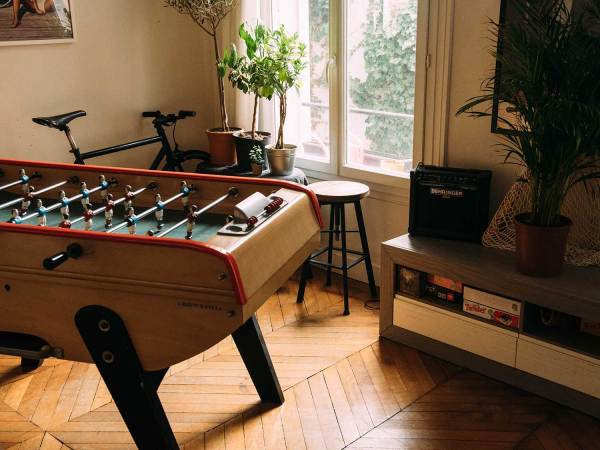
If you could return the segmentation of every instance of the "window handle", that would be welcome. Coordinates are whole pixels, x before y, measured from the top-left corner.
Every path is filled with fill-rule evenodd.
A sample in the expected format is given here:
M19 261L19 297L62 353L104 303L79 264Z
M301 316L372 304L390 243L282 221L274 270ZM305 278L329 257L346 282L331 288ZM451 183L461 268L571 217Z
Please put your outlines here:
M325 70L326 81L328 85L330 81L330 73L331 67L335 66L336 62L336 58L334 54L333 56L331 56L327 62Z

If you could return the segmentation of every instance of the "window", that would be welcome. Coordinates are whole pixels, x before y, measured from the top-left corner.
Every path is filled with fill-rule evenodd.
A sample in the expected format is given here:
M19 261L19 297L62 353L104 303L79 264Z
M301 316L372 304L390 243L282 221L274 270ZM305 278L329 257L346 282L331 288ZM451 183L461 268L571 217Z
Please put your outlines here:
M373 178L374 172L378 179L405 175L420 158L421 149L415 148L415 132L420 130L422 119L415 115L416 93L415 84L418 76L423 76L417 70L417 40L422 38L418 31L417 15L427 0L300 0L292 2L288 0L271 0L271 18L273 27L284 24L288 30L298 32L302 40L307 43L309 67L305 72L302 88L289 96L286 130L288 141L299 145L297 166L354 178Z

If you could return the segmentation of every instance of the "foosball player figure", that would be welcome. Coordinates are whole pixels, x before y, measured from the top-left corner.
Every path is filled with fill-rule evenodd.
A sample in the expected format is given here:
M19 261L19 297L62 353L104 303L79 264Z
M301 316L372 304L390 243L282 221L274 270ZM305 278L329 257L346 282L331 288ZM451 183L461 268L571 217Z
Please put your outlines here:
M133 207L133 201L135 197L132 186L130 185L126 185L125 188L125 199L124 203L125 213L125 217L127 217L127 211L131 208Z
M20 217L18 209L12 209L11 212L11 217L8 221L8 223L18 224L22 223L21 217Z
M126 216L127 226L129 234L134 235L136 234L136 231L138 219L135 214L134 208L132 207L131 207L127 209Z
M163 227L164 211L165 205L162 201L161 195L158 192L155 196L155 207L157 208L155 212L155 216L157 223L157 227L160 231Z
M66 195L65 191L61 190L59 194L59 200L62 206L61 205L60 211L61 215L68 215L70 211L69 210L69 204L70 202Z
M88 190L86 182L81 182L80 185L80 194L82 195L81 199L81 203L84 209L90 204L90 199L89 201L90 194L89 190Z
M189 212L188 211L189 196L191 192L191 188L188 185L186 181L181 181L180 186L180 193L183 194L181 200L184 210L185 213Z
M108 193L104 201L104 205L105 211L104 210L105 220L105 228L108 229L112 227L112 221L114 213L114 206L113 195L109 193Z
M22 191L25 196L29 191L29 183L30 179L27 175L24 169L20 169L19 172L19 179L22 185Z
M67 213L65 213L62 215L63 219L59 224L59 228L67 229L71 229L72 224L70 220L69 219L69 214Z
M189 209L187 217L187 231L185 239L190 240L192 237L194 227L197 217L196 212L199 208L195 205L192 205Z
M36 205L38 221L38 226L45 227L47 224L47 211L45 207L44 208L43 203L41 199L37 199Z
M94 212L93 211L92 205L88 203L88 204L85 205L85 210L83 215L84 219L84 230L88 231L92 229L93 223Z
M106 178L104 175L100 175L99 178L99 186L101 187L100 192L101 197L103 201L106 199L108 192L109 184L106 180Z
M33 186L28 186L28 191L24 196L21 202L21 206L20 215L22 215L26 214L31 204L31 203L35 196L35 187Z

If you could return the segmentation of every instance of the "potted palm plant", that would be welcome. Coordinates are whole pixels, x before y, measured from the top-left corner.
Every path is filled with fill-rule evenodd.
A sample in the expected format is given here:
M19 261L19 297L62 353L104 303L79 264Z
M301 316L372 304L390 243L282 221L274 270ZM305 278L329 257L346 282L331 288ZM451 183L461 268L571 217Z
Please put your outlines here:
M276 143L267 147L267 154L271 172L275 175L289 175L293 170L295 158L296 145L284 142L284 130L287 113L287 94L290 89L301 87L301 75L307 64L305 59L306 45L300 41L297 33L290 35L286 33L285 27L281 25L279 29L273 31L267 47L267 55L272 63L269 67L270 79L279 100L279 122Z
M270 75L270 67L273 63L266 51L268 43L271 38L271 30L260 23L253 28L242 24L239 29L239 35L246 45L246 55L239 55L234 44L230 50L225 50L223 59L221 63L221 71L228 71L228 78L234 87L245 93L253 96L252 128L250 132L244 131L239 131L234 134L239 171L246 171L250 169L250 162L249 158L250 150L257 146L261 147L264 155L265 146L270 142L271 133L264 131L257 131L257 118L259 99L264 98L271 100L274 94L274 88Z
M588 22L592 15L571 12L564 0L549 0L544 2L527 2L515 1L510 4L520 18L519 23L492 23L493 36L502 38L503 48L501 52L491 51L502 67L502 81L493 89L498 80L492 77L482 84L483 94L469 100L457 113L465 113L475 117L489 117L493 114L487 109L481 110L480 106L491 103L496 95L500 107L511 112L511 119L498 118L509 131L501 137L500 147L504 154L504 162L518 164L526 169L526 181L530 188L530 211L515 217L517 268L522 273L535 276L555 276L561 271L571 221L560 214L567 192L580 183L585 183L593 195L593 187L589 182L600 177L600 37L592 32Z
M220 64L221 57L218 36L218 31L221 23L237 4L237 0L165 0L167 6L173 7L181 14L189 15L198 26L209 35L213 42L214 54L217 76L220 113L221 122L220 127L211 128L206 131L209 143L209 149L212 163L221 166L235 164L235 145L233 137L233 133L241 129L229 126L225 99L224 72Z

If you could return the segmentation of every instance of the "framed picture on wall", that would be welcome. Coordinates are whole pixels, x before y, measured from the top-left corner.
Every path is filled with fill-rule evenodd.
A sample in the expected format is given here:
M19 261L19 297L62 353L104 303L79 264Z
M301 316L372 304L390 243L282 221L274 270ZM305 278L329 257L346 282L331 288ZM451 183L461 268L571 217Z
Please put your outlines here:
M515 123L516 117L511 110L510 104L503 103L499 103L498 98L502 88L502 65L498 59L496 62L494 82L494 98L492 106L492 119L491 128L493 133L508 134L513 133L505 121L511 123ZM600 21L597 16L600 12L600 8L597 2L600 0L565 0L565 5L570 8L572 13L581 15L584 26L591 33L600 35ZM524 23L524 18L519 15L517 8L512 6L517 2L522 2L527 0L502 0L501 2L499 22L502 27L507 27ZM504 55L507 47L504 36L499 35L497 45L497 53ZM510 55L506 55L508 60L510 61Z
M72 4L75 0L0 0L0 46L13 45L25 45L74 42L75 38L73 22L73 11Z

